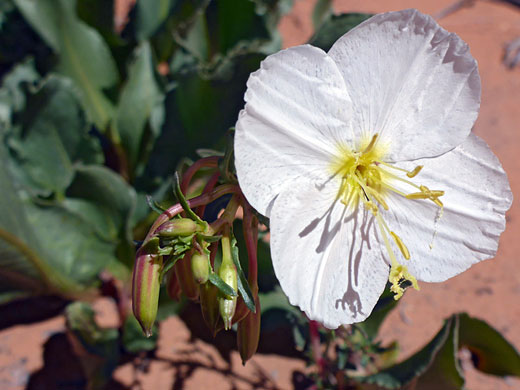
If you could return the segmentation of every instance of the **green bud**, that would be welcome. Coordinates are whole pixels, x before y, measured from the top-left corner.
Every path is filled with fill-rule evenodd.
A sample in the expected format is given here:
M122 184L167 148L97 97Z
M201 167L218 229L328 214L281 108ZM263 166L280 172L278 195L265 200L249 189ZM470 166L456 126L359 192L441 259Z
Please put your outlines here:
M258 295L255 296L256 313L249 311L246 317L242 321L238 323L237 342L238 347L242 360L243 365L256 353L258 346L260 335L261 310Z
M180 285L183 292L190 300L197 300L199 296L199 288L197 283L195 282L191 268L191 252L188 252L184 257L178 260L174 267L175 272Z
M206 253L202 253L202 254L195 250L191 258L191 267L194 279L200 284L203 284L207 282L209 277L210 269L209 257Z
M217 332L217 328L219 321L219 306L217 298L219 290L216 286L209 282L208 282L200 286L200 297L201 309L204 321L215 337Z
M223 320L225 330L231 329L232 324L232 320L235 313L236 308L237 304L237 297L227 296L219 292L219 306L220 314ZM223 260L223 261L219 270L219 276L222 280L236 291L238 283L237 278L237 273L236 268L232 261L231 262Z
M199 224L192 220L187 218L181 218L179 219L174 219L166 222L159 226L156 231L157 234L162 237L167 237L188 236L199 231L203 231Z
M160 285L160 273L163 263L162 256L148 254L138 251L134 266L132 284L132 304L133 312L147 337L151 336L152 329L157 313Z

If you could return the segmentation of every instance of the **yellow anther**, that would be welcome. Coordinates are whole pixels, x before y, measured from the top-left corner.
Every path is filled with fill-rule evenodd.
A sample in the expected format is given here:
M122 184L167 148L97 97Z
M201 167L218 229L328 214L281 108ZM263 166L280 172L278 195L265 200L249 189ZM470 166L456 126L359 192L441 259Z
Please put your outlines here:
M411 283L414 289L419 290L419 287L416 278L411 275L407 269L407 267L400 264L396 262L393 262L391 268L389 278L390 283L392 283L390 290L395 293L394 299L397 300L402 297L404 292L405 288L402 287L403 283L407 281Z
M388 204L386 202L383 198L378 191L374 190L370 187L367 187L370 193L377 201L385 210L389 210Z
M406 173L406 174L409 178L413 178L414 177L420 172L423 167L423 166L420 165L416 167L411 171Z
M434 203L442 209L443 207L443 203L437 198L436 198L432 200Z
M429 195L423 192L418 192L414 193L407 194L404 196L408 199L429 199L430 197Z
M378 136L377 132L372 138L370 142L367 147L366 147L362 153L363 154L367 154L371 152L376 142Z
M398 235L391 231L390 232L390 233L396 243L404 258L408 260L410 259L410 254L408 249L401 239Z

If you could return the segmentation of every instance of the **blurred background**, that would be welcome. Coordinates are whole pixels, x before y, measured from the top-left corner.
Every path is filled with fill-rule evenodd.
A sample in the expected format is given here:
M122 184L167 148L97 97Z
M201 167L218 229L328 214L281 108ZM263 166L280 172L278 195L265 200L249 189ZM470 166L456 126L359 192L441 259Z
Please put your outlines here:
M514 1L344 0L340 1L288 0L136 0L5 0L0 3L0 349L0 389L83 389L97 382L110 389L265 389L308 388L310 369L302 334L297 332L301 320L286 303L272 275L267 244L260 245L260 288L263 293L262 330L259 352L243 367L231 332L219 334L215 340L201 325L198 307L183 300L176 302L161 296L159 339L144 339L128 310L129 279L134 256L134 240L141 240L156 215L149 209L144 196L150 194L165 207L171 205L171 174L196 158L224 150L226 130L233 126L242 105L246 79L265 56L281 48L311 42L323 48L370 14L413 7L433 16L444 28L461 36L477 60L482 81L482 105L474 131L488 143L508 174L514 195L520 190L520 127L520 5ZM520 252L518 202L514 200L496 258L477 264L466 272L442 284L421 284L421 291L409 290L382 324L377 340L386 345L399 340L398 360L409 357L431 340L451 314L464 311L487 322L520 349L520 275L517 258ZM478 390L520 388L520 379L498 379L475 370L468 350L459 354L466 376L466 389ZM347 18L335 17L344 13L356 13Z

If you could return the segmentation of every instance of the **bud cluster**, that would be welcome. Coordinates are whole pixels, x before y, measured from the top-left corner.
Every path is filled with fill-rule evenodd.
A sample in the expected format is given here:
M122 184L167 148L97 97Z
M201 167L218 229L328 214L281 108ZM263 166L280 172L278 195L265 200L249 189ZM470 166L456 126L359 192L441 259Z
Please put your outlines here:
M153 225L137 253L133 276L132 293L134 313L146 335L150 336L157 313L160 287L164 279L168 294L172 299L179 300L182 295L193 301L200 302L203 321L214 336L221 329L229 330L233 325L238 323L237 344L244 363L256 353L260 332L260 309L256 277L257 261L256 257L257 231L258 222L252 213L251 208L235 184L225 184L215 187L221 172L217 170L208 182L201 195L188 201L184 197L184 193L196 169L213 166L217 160L209 157L198 161L185 172L181 185L176 175L177 183L175 190L179 203L162 212ZM233 225L239 206L244 210L244 235L248 252L249 268L248 279L244 276L238 255L238 249L233 233ZM206 205L228 194L232 196L220 217L210 224L201 218Z

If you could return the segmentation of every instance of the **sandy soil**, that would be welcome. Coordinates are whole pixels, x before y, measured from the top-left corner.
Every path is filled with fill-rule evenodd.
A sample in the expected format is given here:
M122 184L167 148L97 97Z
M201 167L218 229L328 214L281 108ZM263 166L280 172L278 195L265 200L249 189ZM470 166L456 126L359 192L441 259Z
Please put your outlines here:
M427 342L441 326L443 319L456 312L464 311L484 319L504 334L516 347L520 348L520 275L517 268L517 255L520 251L520 241L517 237L520 231L519 206L515 200L509 213L506 232L502 235L500 249L495 259L477 264L468 271L442 284L421 284L421 292L409 291L398 308L385 322L381 333L384 343L399 338L402 350L401 357L406 357ZM215 346L199 339L194 340L184 322L177 318L171 318L161 324L161 338L155 360L142 362L139 367L146 366L146 370L138 369L136 362L130 362L117 369L111 389L197 389L209 386L213 389L282 389L301 388L301 372L305 370L304 362L297 359L259 353L243 368L236 352L230 352L229 364ZM501 61L505 45L520 35L520 9L502 3L481 0L472 7L461 10L440 20L442 26L458 34L469 44L474 57L478 60L483 88L481 112L474 131L485 139L500 159L510 179L513 193L520 193L519 155L520 147L520 112L518 105L520 86L520 69L508 70ZM10 390L27 389L80 389L83 385L79 364L72 354L64 336L64 321L62 316L54 316L51 309L48 320L20 325L0 322L0 389ZM433 15L453 3L448 0L429 1L425 0L345 0L333 2L337 11L380 12L414 7ZM305 42L312 33L310 17L314 0L296 0L295 9L280 23L285 47ZM520 380L514 379L503 381L477 372L467 366L467 388L471 390L520 389ZM107 326L114 323L114 309L110 301L102 300L96 304L100 320Z

